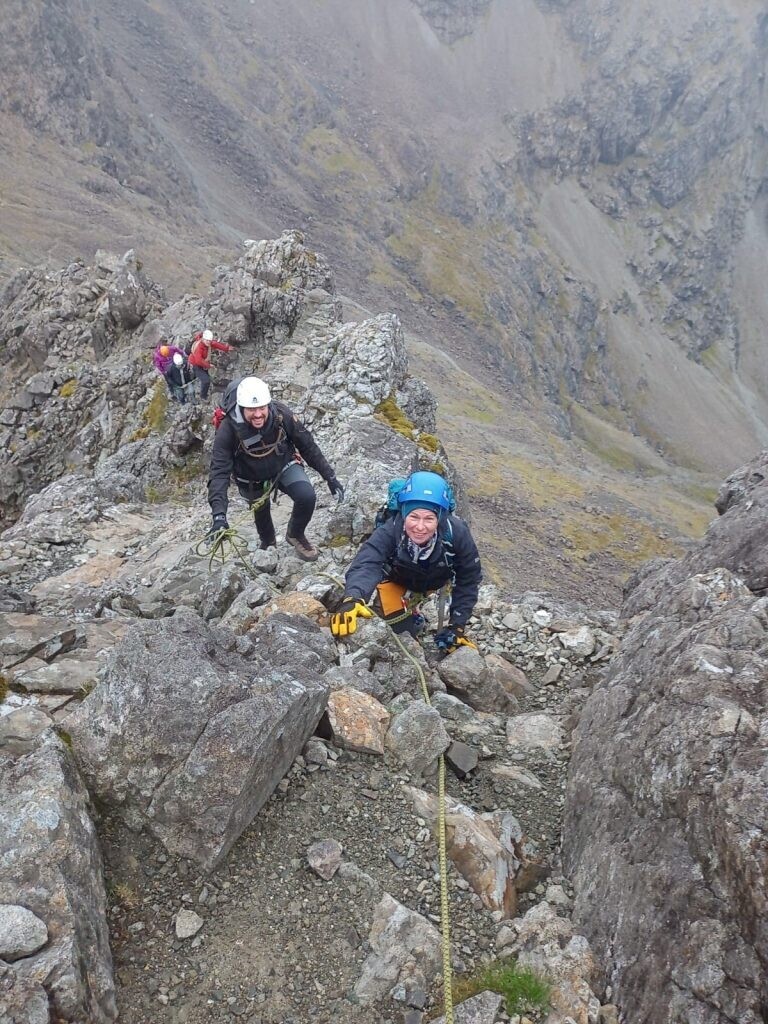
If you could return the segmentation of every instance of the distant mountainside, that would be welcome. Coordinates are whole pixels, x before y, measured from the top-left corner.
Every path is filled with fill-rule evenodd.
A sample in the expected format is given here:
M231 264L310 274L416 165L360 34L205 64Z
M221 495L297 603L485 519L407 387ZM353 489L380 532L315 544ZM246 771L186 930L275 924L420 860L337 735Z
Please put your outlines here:
M151 261L153 274L180 292L200 285L233 242L298 226L313 245L332 254L342 290L377 308L399 311L405 323L494 388L501 400L563 439L575 435L609 467L658 474L658 455L669 465L720 475L768 441L768 365L763 357L768 301L765 287L767 158L765 73L768 18L758 0L695 0L684 7L654 0L629 6L613 0L387 0L324 0L311 5L295 0L70 0L7 0L0 15L0 130L6 143L0 153L0 273L8 277L18 264L136 246Z

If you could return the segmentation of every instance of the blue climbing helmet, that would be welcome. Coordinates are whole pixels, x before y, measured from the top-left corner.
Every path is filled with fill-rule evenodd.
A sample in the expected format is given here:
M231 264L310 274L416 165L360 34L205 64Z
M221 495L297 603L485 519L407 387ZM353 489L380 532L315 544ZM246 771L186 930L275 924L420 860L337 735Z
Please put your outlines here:
M407 506L413 507L415 503L424 503L429 506L435 506L438 510L441 517L454 510L456 504L452 489L445 479L436 473L424 471L419 471L412 474L407 480L397 496L397 500L401 511L405 516Z

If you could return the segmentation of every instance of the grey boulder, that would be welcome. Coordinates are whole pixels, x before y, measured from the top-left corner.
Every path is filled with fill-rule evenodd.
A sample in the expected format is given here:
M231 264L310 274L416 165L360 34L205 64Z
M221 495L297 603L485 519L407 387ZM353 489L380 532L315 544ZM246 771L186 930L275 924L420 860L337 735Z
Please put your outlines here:
M53 1019L62 1024L107 1024L117 1018L106 915L106 899L98 839L90 817L88 797L68 748L56 737L49 733L31 752L15 757L0 751L0 904L6 905L4 915L0 915L0 940L5 956L20 958L0 976L0 1021L4 1010L10 1021L46 1022L49 1002ZM45 1014L39 996L45 990ZM2 1006L6 995L11 1011Z
M112 652L101 683L66 721L77 759L90 788L105 804L117 809L131 827L147 826L172 853L191 859L207 870L218 864L267 800L313 732L327 704L328 688L318 677L327 666L330 642L312 622L275 615L251 634L258 653L250 660L232 652L231 634L208 627L196 613L184 609L168 620L139 622Z
M8 904L0 904L0 959L10 963L33 954L48 942L48 931L44 922L26 907Z
M632 594L634 610L644 604L650 611L635 620L624 639L622 652L587 701L577 728L568 783L563 845L564 862L577 891L573 922L589 939L614 998L627 1020L758 1023L768 1004L768 931L765 895L768 885L765 837L768 832L768 757L764 733L768 706L768 598L756 598L741 581L722 568L677 583L680 565L670 565L663 592L657 593L658 579L645 582L657 595Z

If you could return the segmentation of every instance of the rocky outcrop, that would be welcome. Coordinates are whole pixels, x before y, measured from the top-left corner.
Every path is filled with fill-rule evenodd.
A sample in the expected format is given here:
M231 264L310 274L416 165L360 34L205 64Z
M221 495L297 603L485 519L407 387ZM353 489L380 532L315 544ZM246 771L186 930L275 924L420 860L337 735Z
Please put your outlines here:
M764 541L768 530L768 449L729 476L719 490L715 504L720 516L711 523L703 539L681 561L648 563L628 582L622 614L628 619L649 611L672 583L680 584L695 574L708 573L720 567L730 570L756 595L763 597L768 589L768 550Z
M90 789L104 804L117 810L134 829L147 825L168 849L209 869L218 864L273 791L314 730L326 704L328 689L316 680L334 658L329 637L304 619L299 640L297 625L274 615L253 635L251 647L258 655L248 660L234 652L226 637L213 632L192 612L182 612L161 624L147 623L136 627L114 651L100 685L65 722L76 758Z
M6 519L17 517L26 497L57 478L80 467L88 468L111 453L141 427L141 414L149 402L153 378L145 361L132 361L125 352L136 329L165 303L161 290L145 277L132 250L121 259L100 253L94 266L76 263L55 275L41 270L21 271L7 285L0 303L0 336L6 338L9 358L3 369L2 391L6 400L0 427L2 480L0 487L0 514ZM34 371L20 389L15 384Z
M184 345L203 326L209 327L219 338L235 345L238 351L230 363L233 375L239 365L244 373L251 372L255 363L272 355L280 345L291 337L310 294L322 293L330 303L334 303L335 284L329 265L323 256L306 248L302 232L287 229L276 239L244 240L242 254L234 263L217 266L209 292L203 296L188 294L164 309L148 326L142 340L153 343L163 337Z
M490 6L492 0L413 0L414 4L442 42L450 44L473 33L479 20Z
M745 571L755 590L764 588L765 485L762 477L763 455L757 465L730 478L719 504L725 514L687 558L658 568L635 582L623 612L633 618L620 655L587 702L576 731L568 784L563 856L577 891L574 920L591 941L604 979L627 1019L696 1020L713 1024L760 1022L768 1001L768 938L765 927L767 881L764 839L768 826L765 738L768 616L765 597L758 597L728 569L712 567L721 559Z
M104 474L119 470L155 490L169 472L183 466L183 457L202 446L200 410L171 405L164 384L150 365L151 350L163 339L184 347L203 326L210 326L220 337L238 347L236 357L219 356L217 362L230 376L250 370L291 336L304 306L305 294L321 292L332 306L334 285L327 261L306 249L300 232L287 231L278 239L246 242L244 254L232 265L218 267L208 296L188 295L169 306L160 288L146 276L133 250L120 258L100 252L93 267L78 262L53 275L40 269L20 271L7 285L0 300L0 338L7 338L8 360L0 384L7 406L0 414L0 514L6 521L17 518L25 499L65 473L98 469Z
M90 817L88 797L68 748L48 730L20 748L0 738L0 908L0 960L13 961L8 967L0 963L0 1018L8 1011L11 1021L45 1023L50 1019L68 1024L107 1024L117 1018L106 915L106 899L99 842Z

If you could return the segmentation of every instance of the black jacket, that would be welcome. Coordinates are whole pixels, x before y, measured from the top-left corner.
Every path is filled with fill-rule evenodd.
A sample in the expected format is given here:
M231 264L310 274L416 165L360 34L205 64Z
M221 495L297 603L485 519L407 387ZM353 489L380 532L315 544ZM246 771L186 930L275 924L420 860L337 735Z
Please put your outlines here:
M164 375L167 381L171 384L178 387L182 387L188 384L194 379L194 375L191 369L186 362L179 366L172 363Z
M357 553L346 574L346 595L368 601L377 585L384 579L396 582L417 593L433 592L439 589L454 576L455 580L452 594L450 621L453 625L465 626L477 600L482 573L478 550L467 525L459 518L450 515L453 553L452 567L446 554L442 539L446 532L446 525L441 523L437 541L429 559L415 564L409 555L402 516L398 515L377 528Z
M289 407L280 402L272 401L269 417L261 431L257 431L240 417L237 408L223 419L215 434L209 473L208 498L213 515L226 514L228 505L228 490L230 479L233 475L237 483L246 487L251 482L261 482L276 478L282 468L295 459L296 452L327 481L333 479L334 473L309 431L295 416Z

